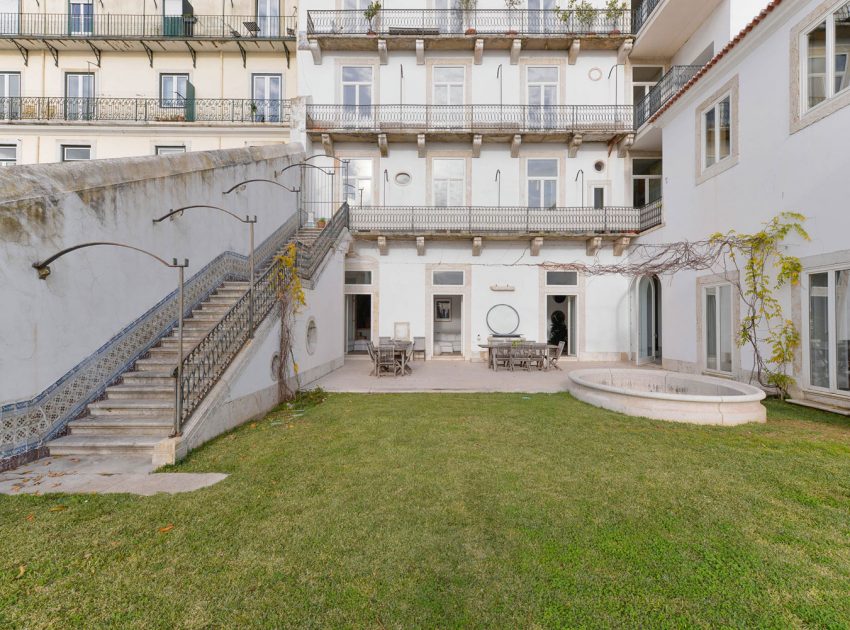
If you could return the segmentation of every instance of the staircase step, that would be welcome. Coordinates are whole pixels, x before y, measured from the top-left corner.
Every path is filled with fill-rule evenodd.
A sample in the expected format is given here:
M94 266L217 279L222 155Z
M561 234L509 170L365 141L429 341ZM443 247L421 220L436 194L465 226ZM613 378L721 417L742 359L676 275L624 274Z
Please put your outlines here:
M237 296L221 295L212 295L202 304L228 304L231 306L235 304L238 300Z
M237 299L241 297L247 292L248 288L246 287L245 289L237 288L220 288L215 291L211 297L219 296L227 296L232 298Z
M126 438L132 438L138 436L157 436L161 438L169 437L173 430L173 419L159 418L88 417L68 423L73 436L122 436Z
M247 281L227 281L222 283L221 287L230 288L237 288L247 290L250 283Z
M174 411L174 398L162 399L130 399L112 400L108 398L88 405L90 416L99 418L107 416L118 417L147 417L172 418Z
M156 372L134 372L128 372L122 375L123 385L134 386L145 386L156 387L169 386L173 392L174 380L172 376L172 371Z
M166 361L162 359L141 359L136 362L135 369L138 372L162 372L173 371L176 367L176 362L170 361Z
M176 366L178 355L177 346L180 344L176 341L172 348L171 344L168 346L162 346L151 349L149 353L149 358L154 359L173 362L172 363ZM188 350L189 346L184 339L184 352Z
M175 396L173 382L162 385L146 384L142 385L132 384L123 384L110 387L106 389L107 399L111 401L128 400L141 400L139 399L152 400L164 399L171 400Z
M52 456L65 455L123 454L152 455L154 447L163 438L158 436L105 436L75 435L71 434L48 442L47 445Z

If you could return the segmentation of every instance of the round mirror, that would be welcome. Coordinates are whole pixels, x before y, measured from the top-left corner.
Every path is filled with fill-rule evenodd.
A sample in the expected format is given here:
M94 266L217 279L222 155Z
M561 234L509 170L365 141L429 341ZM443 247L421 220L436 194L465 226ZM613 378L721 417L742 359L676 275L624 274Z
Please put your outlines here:
M499 304L494 306L488 311L486 319L487 325L491 332L496 335L511 335L518 329L520 321L518 313L512 306L505 304Z

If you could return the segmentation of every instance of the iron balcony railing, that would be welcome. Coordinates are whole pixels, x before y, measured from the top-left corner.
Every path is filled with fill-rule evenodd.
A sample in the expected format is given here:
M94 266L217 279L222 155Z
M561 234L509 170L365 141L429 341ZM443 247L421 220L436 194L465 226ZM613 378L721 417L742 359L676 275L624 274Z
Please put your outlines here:
M495 132L534 133L595 131L602 132L625 132L633 130L633 107L626 105L574 105L552 106L512 105L311 105L307 107L307 128L312 131L355 132L392 132L403 133L428 132L456 132L479 133Z
M232 99L212 99L200 98L192 99L69 97L1 97L0 102L0 123L15 121L116 122L211 122L286 124L290 118L290 102L286 100Z
M634 33L639 33L641 29L658 6L664 0L643 0L643 2L633 10L632 22L634 29Z
M646 122L686 84L695 76L703 66L699 65L688 65L686 66L673 66L650 91L641 101L635 104L634 111L635 128L638 129Z
M661 224L662 205L660 199L641 208L613 206L600 208L586 207L557 207L547 208L475 206L436 207L432 206L352 207L350 213L350 225L352 232L361 233L366 232L408 234L435 233L482 234L577 234L638 233Z
M93 38L162 39L295 39L296 16L260 17L253 15L193 15L165 16L161 14L139 15L98 13L87 15L73 15L58 13L0 13L0 37L7 38L19 37L89 39Z
M307 20L307 31L309 36L336 35L360 35L373 34L382 36L427 35L441 36L462 35L512 35L531 36L621 35L631 33L631 10L566 10L558 14L554 9L546 10L472 9L467 11L456 9L383 9L370 21L365 18L363 10L309 10Z
M182 379L176 384L182 397L180 426L186 421L197 408L251 336L251 294L247 291L202 340L197 343L185 356L182 363ZM296 250L296 270L301 280L313 280L322 261L349 222L349 210L347 204L343 204L310 247ZM275 259L254 283L254 331L280 300L280 291L288 282L287 274L291 273L279 260Z

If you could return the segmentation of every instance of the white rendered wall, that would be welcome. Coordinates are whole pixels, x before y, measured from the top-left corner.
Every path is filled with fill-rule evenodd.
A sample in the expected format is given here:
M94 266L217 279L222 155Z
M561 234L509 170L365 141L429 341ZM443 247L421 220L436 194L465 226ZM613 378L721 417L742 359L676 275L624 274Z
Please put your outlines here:
M240 193L225 196L221 193L235 183L251 178L271 178L275 171L303 158L301 146L290 145L218 152L55 165L39 165L0 170L0 301L8 307L0 311L0 401L26 399L40 392L177 287L177 273L136 252L100 247L74 252L53 263L50 277L39 281L31 264L71 245L92 241L116 241L147 249L170 261L174 257L190 259L187 279L225 250L248 254L248 235L246 226L219 212L200 210L187 211L182 217L156 225L151 220L177 207L204 203L221 206L240 214L257 215L256 240L258 245L295 211L295 196L273 185L253 184ZM295 186L297 168L278 180Z

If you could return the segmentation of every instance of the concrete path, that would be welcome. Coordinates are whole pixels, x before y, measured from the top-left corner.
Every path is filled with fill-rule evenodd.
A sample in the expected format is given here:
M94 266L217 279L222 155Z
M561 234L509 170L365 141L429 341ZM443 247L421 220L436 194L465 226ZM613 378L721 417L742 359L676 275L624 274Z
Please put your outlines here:
M499 392L554 393L568 390L568 372L575 369L614 367L635 367L624 363L597 363L561 361L562 370L536 371L495 371L488 369L486 363L444 359L436 359L412 362L413 374L402 377L384 376L380 378L369 376L371 365L368 358L348 358L343 367L311 384L331 392L372 393L413 392Z
M149 456L126 456L94 455L85 457L67 456L51 456L0 474L0 494L93 493L124 493L149 496L161 492L171 494L187 492L210 486L224 479L228 475L216 473L153 473L154 468Z

